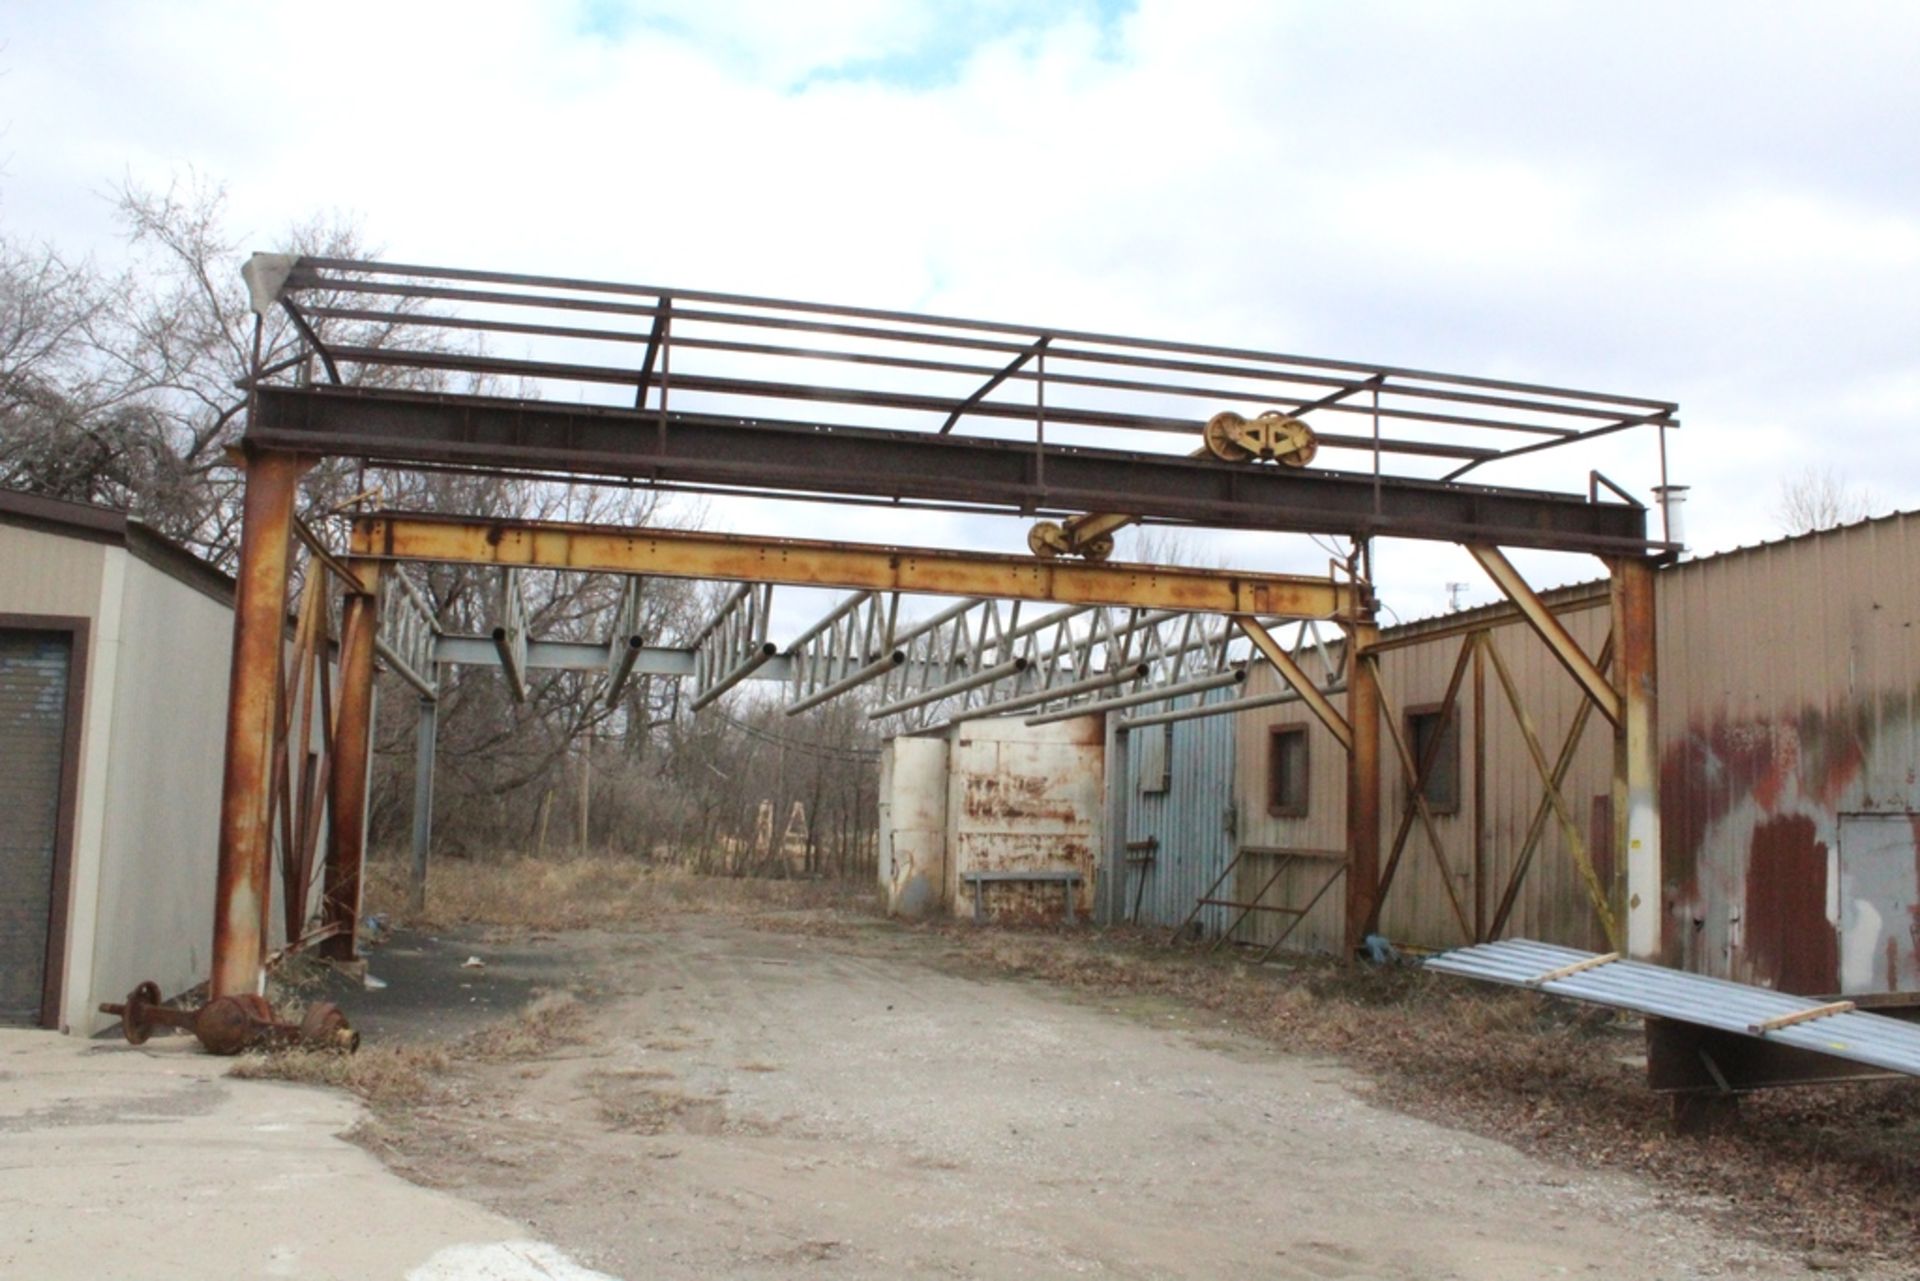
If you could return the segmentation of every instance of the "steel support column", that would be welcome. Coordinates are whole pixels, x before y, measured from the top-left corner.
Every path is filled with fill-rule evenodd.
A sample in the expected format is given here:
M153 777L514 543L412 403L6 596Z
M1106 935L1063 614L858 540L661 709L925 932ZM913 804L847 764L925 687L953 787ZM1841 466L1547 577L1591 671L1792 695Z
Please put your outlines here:
M299 479L313 461L304 455L254 449L247 452L242 518L241 557L236 581L235 614L220 825L211 984L212 997L258 992L263 978L272 855L271 782L285 630L294 502Z
M437 699L422 698L419 703L416 733L416 766L411 836L412 840L409 898L411 909L416 913L424 910L432 826L433 780L437 739Z
M1617 867L1626 868L1626 938L1628 954L1636 959L1657 961L1662 954L1665 919L1658 788L1659 768L1654 590L1654 563L1646 559L1622 557L1612 561L1612 611L1617 653L1616 671L1623 714L1616 725L1613 801Z
M339 651L340 687L329 787L328 843L322 908L323 926L334 931L320 943L323 957L346 962L354 958L362 895L374 703L375 641L378 631L380 563L356 559L349 566L360 587L345 594Z
M1351 734L1348 756L1346 845L1347 849L1345 952L1349 957L1356 953L1376 924L1380 906L1378 898L1381 798L1380 749L1380 694L1376 664L1364 659L1378 637L1378 628L1370 616L1348 626L1347 703L1346 718Z

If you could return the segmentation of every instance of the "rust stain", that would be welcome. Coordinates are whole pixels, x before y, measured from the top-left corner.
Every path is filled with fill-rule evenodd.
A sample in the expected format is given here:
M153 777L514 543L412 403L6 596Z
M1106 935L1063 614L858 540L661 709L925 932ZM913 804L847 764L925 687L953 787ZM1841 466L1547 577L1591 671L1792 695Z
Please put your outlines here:
M1662 856L1668 879L1686 896L1697 896L1699 864L1709 829L1749 799L1767 816L1796 807L1802 800L1834 813L1863 774L1874 735L1872 718L1863 705L1831 713L1807 707L1796 716L1690 726L1688 734L1666 747L1661 760Z
M978 820L1016 820L1023 824L1034 821L1068 823L1081 822L1082 816L1071 803L1061 798L1049 796L1050 780L1044 777L1028 775L975 775L966 778L963 802L966 816Z
M1745 921L1747 943L1754 979L1769 981L1782 991L1815 994L1839 990L1837 931L1826 917L1828 854L1826 843L1817 840L1814 821L1803 814L1776 816L1754 826L1746 880Z

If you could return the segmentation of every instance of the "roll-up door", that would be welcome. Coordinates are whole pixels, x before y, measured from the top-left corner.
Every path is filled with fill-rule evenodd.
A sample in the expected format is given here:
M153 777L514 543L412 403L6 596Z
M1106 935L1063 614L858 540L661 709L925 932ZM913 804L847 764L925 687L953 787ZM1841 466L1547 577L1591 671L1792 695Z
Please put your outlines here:
M0 629L0 1024L35 1025L41 1022L50 966L50 941L56 937L54 893L59 862L60 814L71 673L72 643L69 633Z

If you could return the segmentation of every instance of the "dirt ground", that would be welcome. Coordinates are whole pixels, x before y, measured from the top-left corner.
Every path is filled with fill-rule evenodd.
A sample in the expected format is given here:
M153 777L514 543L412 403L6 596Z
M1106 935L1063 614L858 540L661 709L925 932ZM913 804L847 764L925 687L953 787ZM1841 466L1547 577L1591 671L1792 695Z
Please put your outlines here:
M1097 993L988 973L966 941L855 917L780 924L753 917L670 913L643 929L396 937L371 962L390 987L355 1000L370 1037L453 1036L539 988L576 992L581 1001L515 1052L460 1057L421 1104L378 1108L358 1138L403 1174L524 1222L584 1262L620 1277L1136 1277L1283 1278L1794 1277L1837 1269L1858 1277L1903 1275L1896 1267L1789 1253L1738 1227L1743 1208L1724 1195L1538 1157L1377 1104L1362 1074L1334 1059L1290 1054L1236 1032L1220 1014L1160 995Z

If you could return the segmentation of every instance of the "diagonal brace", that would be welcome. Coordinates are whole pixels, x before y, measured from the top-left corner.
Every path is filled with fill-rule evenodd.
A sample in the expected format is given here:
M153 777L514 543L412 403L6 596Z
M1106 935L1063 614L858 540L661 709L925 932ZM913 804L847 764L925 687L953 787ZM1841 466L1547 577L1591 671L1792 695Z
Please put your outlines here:
M1616 728L1621 724L1623 713L1620 693L1499 549L1491 545L1468 543L1466 548L1520 612L1527 622L1600 711Z
M1346 751L1352 752L1353 734L1351 725L1293 658L1278 642L1259 620L1249 615L1237 614L1233 616L1235 623L1251 640Z

